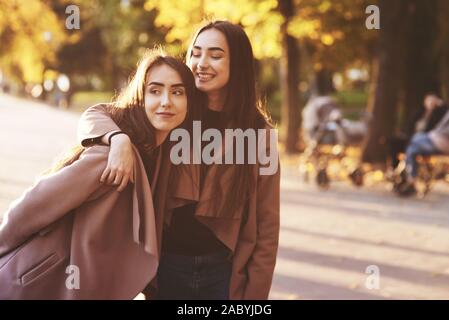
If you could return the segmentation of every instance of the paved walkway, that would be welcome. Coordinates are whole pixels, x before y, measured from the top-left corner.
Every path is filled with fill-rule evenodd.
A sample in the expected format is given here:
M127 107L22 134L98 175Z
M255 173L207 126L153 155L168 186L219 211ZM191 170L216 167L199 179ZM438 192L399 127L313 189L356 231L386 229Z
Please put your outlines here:
M449 299L449 187L443 184L438 186L423 200L413 199L401 199L394 196L382 185L359 189L350 186L346 183L333 184L329 191L318 191L315 186L301 183L296 173L284 167L281 196L281 230L280 249L271 298L279 299ZM379 289L368 289L365 284L373 281L371 267L367 270L368 266L376 266L380 273Z

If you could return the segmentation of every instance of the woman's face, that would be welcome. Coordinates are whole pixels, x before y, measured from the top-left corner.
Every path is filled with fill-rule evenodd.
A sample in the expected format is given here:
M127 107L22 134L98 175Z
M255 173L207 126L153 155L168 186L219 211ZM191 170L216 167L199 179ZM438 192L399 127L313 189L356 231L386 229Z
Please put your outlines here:
M196 87L203 92L208 93L224 90L229 80L230 72L230 54L228 44L224 34L216 29L207 29L199 34L194 43L189 63L189 65L194 75Z
M144 94L145 110L149 120L156 130L167 132L179 126L185 119L187 112L187 97L186 90L179 74L169 66L163 64L161 65L152 67L147 74Z
M425 97L424 104L425 108L429 111L431 111L435 109L438 106L439 102L439 98L434 95L428 95Z

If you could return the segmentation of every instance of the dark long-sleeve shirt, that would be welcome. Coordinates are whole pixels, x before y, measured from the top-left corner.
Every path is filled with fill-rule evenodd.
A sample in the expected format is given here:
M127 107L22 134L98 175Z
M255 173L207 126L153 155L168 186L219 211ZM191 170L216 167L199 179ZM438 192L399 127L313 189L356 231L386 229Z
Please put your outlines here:
M196 203L193 203L174 209L170 225L165 225L163 234L162 251L184 255L202 255L214 252L219 252L228 250L226 246L217 238L211 230L195 218ZM202 129L203 131L209 128L220 128L221 113L207 109L204 113L202 121ZM201 190L209 165L201 163L200 180L200 190Z

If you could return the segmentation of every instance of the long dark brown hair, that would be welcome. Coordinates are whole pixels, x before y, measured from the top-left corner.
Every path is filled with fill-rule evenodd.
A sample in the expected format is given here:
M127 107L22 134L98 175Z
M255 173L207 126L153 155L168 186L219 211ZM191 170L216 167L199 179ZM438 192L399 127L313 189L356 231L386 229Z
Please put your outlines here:
M128 135L131 141L137 148L142 156L150 152L155 148L156 144L155 134L156 130L150 122L145 111L144 102L146 79L149 70L153 67L165 64L175 70L179 75L185 87L187 99L187 113L185 123L191 122L199 112L194 111L197 109L195 80L191 71L183 62L171 56L166 55L161 48L158 48L147 51L139 62L135 73L128 84L114 100L113 102L107 105L108 111L112 119L119 127L123 131ZM55 172L79 159L85 148L81 146L76 146L69 151L67 155L58 161L47 173Z
M230 128L234 129L239 128L243 130L264 128L268 125L271 126L271 118L258 96L255 77L255 61L251 44L247 34L240 26L226 21L216 20L207 23L197 31L187 52L186 60L190 60L195 42L199 34L208 29L216 29L225 35L228 44L230 55L230 75L227 87L227 94L222 111L223 115L222 128L218 129ZM238 208L246 205L255 183L254 165L248 164L248 155L245 154L245 164L232 165L235 169L229 182L229 190L220 190L219 180L223 177L226 170L231 169L228 165L219 165L213 192L215 196L213 200L217 216L229 217L234 215ZM224 204L220 209L217 204ZM244 215L248 214L245 209Z

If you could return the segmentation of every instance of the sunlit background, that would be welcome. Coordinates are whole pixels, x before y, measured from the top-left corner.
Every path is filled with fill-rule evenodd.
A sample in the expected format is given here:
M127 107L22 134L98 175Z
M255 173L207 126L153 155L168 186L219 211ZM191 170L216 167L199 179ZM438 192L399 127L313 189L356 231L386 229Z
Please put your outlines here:
M449 100L449 2L445 0L342 0L338 1L316 0L69 0L0 0L0 213L4 213L10 202L21 194L61 151L75 143L76 125L81 112L97 102L109 102L126 83L145 49L161 44L172 54L183 57L194 32L205 18L227 19L242 26L250 37L256 58L257 83L262 98L279 129L282 165L281 200L281 243L271 299L328 299L449 298L449 193L447 181L434 184L424 198L403 199L395 196L386 182L387 143L391 137L409 127L413 115L422 105L424 95L430 90ZM306 145L301 134L301 110L313 95L334 96L346 119L358 120L367 112L372 116L372 129L365 142L339 159L337 149L330 149L329 154L337 155L328 165L331 184L325 188L317 188L313 163L303 163ZM381 288L373 290L366 287L366 267L377 265L381 273ZM365 170L364 185L358 188L350 184L345 169L358 166ZM374 12L367 9L371 4L379 7L380 28L367 28ZM79 29L74 18L79 11Z

